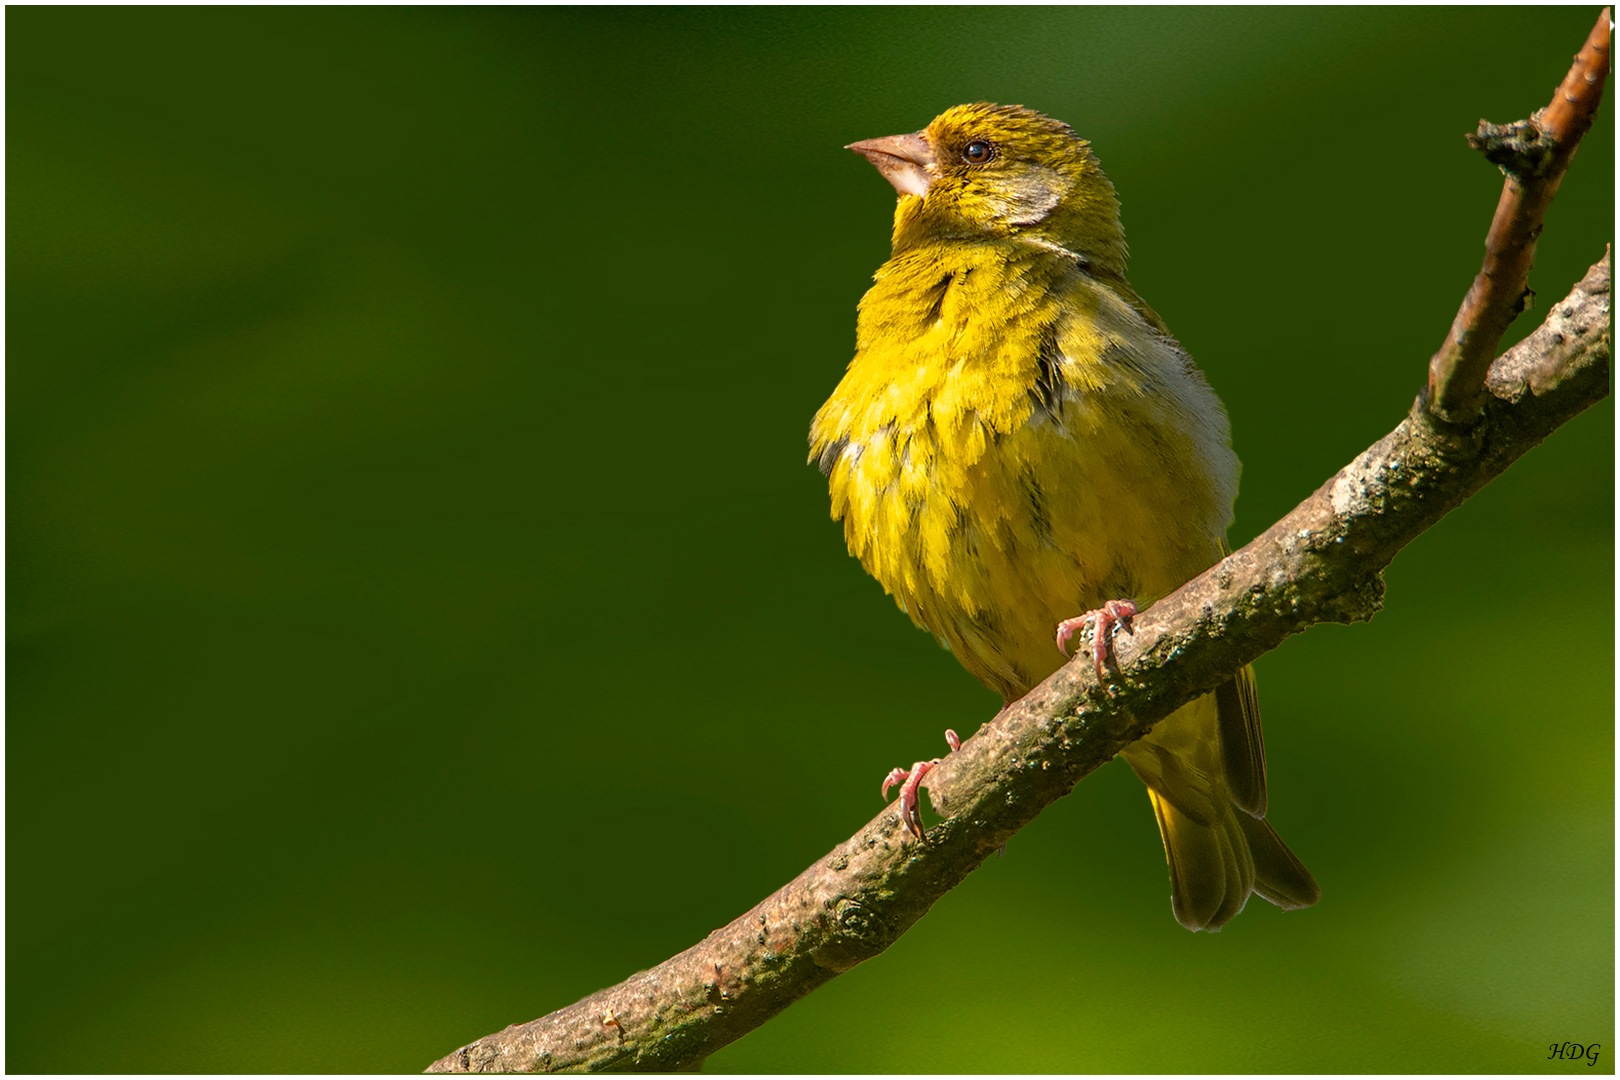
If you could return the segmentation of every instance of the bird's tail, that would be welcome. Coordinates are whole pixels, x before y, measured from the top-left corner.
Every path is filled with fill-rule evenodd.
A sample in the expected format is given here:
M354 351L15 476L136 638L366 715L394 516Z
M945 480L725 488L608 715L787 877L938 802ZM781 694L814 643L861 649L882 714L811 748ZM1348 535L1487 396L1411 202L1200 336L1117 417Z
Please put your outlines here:
M1242 910L1251 892L1286 910L1311 906L1321 897L1317 883L1264 819L1253 817L1225 799L1216 802L1204 823L1182 811L1150 786L1149 793L1161 831L1171 876L1173 909L1176 918L1190 930L1217 930Z

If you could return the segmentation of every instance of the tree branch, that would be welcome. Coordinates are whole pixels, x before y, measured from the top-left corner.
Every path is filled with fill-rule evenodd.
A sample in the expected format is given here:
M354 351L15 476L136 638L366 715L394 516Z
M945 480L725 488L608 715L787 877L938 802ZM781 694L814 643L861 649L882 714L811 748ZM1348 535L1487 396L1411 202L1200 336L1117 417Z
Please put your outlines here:
M706 1056L756 1027L836 975L880 953L1021 827L1168 714L1310 624L1367 620L1382 605L1382 572L1397 552L1572 417L1608 394L1611 350L1610 256L1607 252L1537 331L1492 366L1481 421L1465 433L1431 419L1420 398L1406 419L1259 538L1134 619L1134 633L1114 639L1119 669L1112 696L1099 687L1089 656L1073 661L985 726L928 775L936 811L949 817L921 844L909 843L893 806L745 915L668 961L545 1017L492 1034L437 1061L428 1071L678 1070L697 1067Z
M1507 328L1535 295L1526 285L1545 216L1600 102L1610 60L1611 9L1605 7L1549 105L1522 122L1496 126L1482 119L1468 143L1501 168L1506 180L1487 238L1483 265L1464 300L1444 344L1430 361L1428 396L1431 408L1442 421L1470 424L1483 404L1483 376Z
M1486 263L1430 371L1430 385L1401 424L1253 542L1135 618L1133 632L1115 637L1116 677L1102 688L1087 656L1070 663L990 722L928 775L934 809L947 819L911 844L892 806L748 913L668 961L544 1017L491 1034L436 1061L427 1071L688 1070L833 977L880 953L1039 812L1185 702L1212 690L1232 672L1315 623L1366 620L1382 605L1382 572L1397 552L1571 418L1608 394L1611 351L1610 253L1604 255L1534 333L1486 369L1476 357L1490 354L1517 310L1542 216L1590 118L1603 84L1591 55L1607 70L1607 9L1553 103L1534 120L1554 141L1557 164L1527 182L1511 171L1487 244Z

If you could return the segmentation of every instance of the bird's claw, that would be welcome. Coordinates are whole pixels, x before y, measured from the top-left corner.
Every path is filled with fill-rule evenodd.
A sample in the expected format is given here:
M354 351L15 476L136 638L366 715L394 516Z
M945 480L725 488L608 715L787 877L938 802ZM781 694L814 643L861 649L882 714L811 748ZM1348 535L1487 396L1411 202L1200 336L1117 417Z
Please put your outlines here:
M881 788L882 797L886 800L889 789L895 784L900 784L899 805L900 818L907 829L918 841L925 840L925 830L921 819L919 790L924 777L942 760L937 758L929 761L921 761L914 763L910 770L898 767L890 771L883 781ZM951 752L956 752L962 743L954 730L948 730L944 733Z
M1109 628L1115 624L1122 626L1127 632L1131 632L1131 619L1139 613L1134 600L1124 599L1107 601L1099 608L1065 620L1058 624L1055 642L1060 652L1068 657L1067 640L1078 630L1088 623L1094 624L1091 647L1096 670L1099 680L1105 680L1104 662L1108 651L1110 639Z
M891 786L897 783L904 783L910 775L910 771L902 767L896 767L883 780L881 788L881 796L886 803L887 794Z
M886 800L888 787L893 783L900 782L899 811L901 820L911 834L919 840L925 839L925 831L921 820L920 809L919 788L924 777L938 763L939 759L916 762L909 771L902 768L895 768L885 780L883 789Z

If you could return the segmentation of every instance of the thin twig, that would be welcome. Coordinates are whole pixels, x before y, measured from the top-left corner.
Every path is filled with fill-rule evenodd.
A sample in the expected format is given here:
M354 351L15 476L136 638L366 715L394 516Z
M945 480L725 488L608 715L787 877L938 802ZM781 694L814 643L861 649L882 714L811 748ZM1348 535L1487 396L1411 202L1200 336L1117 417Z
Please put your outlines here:
M1486 239L1483 264L1460 308L1444 344L1431 360L1427 394L1430 408L1440 420L1465 425L1474 421L1483 403L1482 380L1505 331L1529 302L1528 277L1546 214L1598 106L1610 65L1611 9L1605 8L1549 104L1524 121L1497 126L1483 120L1468 142L1501 168L1505 176L1503 190Z

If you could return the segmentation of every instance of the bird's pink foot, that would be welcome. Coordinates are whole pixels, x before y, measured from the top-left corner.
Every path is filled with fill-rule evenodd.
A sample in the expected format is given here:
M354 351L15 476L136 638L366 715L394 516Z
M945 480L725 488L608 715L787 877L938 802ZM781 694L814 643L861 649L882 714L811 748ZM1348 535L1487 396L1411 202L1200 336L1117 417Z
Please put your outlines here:
M1067 656L1067 641L1073 633L1088 623L1093 623L1092 652L1099 681L1105 678L1104 663L1109 644L1109 628L1116 623L1125 628L1128 633L1131 629L1131 620L1138 612L1135 602L1128 599L1107 601L1099 608L1061 622L1057 627L1056 642L1059 651Z
M915 762L910 770L898 767L892 770L883 781L881 789L882 796L886 801L889 788L896 783L901 785L899 800L900 817L908 830L920 841L925 839L925 831L921 820L919 789L925 776L941 760L937 758L930 761ZM947 730L944 734L952 753L960 748L960 740L954 730Z

